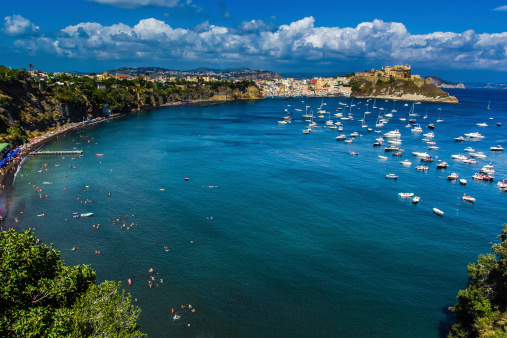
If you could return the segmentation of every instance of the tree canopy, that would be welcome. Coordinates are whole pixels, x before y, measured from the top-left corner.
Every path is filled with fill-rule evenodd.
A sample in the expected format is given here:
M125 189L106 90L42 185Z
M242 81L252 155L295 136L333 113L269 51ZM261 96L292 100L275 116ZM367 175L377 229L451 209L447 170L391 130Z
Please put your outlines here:
M492 250L494 254L480 255L477 262L472 264L468 265L468 272L470 284L467 289L459 291L457 296L458 302L453 308L457 321L450 330L449 337L507 337L507 331L507 224L504 224L502 233L496 237L502 241L492 246Z
M60 254L49 245L36 244L34 236L27 230L21 233L12 230L0 233L0 330L2 336L23 337L39 337L43 336L70 337L108 336L113 337L145 337L139 330L138 319L140 309L132 305L130 295L123 291L119 291L120 283L107 281L95 286L96 273L87 265L67 267L60 258Z

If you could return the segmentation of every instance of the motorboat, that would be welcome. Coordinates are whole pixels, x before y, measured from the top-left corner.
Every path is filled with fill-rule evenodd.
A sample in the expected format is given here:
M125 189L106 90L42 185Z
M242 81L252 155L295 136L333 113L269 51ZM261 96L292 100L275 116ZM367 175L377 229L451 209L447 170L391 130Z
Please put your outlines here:
M434 145L437 143L434 141L426 141L426 144L430 145Z
M354 132L350 134L350 137L356 137L360 135L356 132Z
M490 175L494 175L495 171L493 165L489 164L491 165L485 165L482 167L480 172L486 174Z
M497 183L497 186L500 188L507 188L507 179L505 179Z
M410 166L412 164L408 159L404 159L406 160L400 161L400 164Z
M337 142L338 141L346 140L346 135L342 134L336 137Z
M447 175L447 179L450 180L454 180L459 179L459 175L456 173L451 173L448 177Z
M394 139L392 140L388 140L389 145L390 144L397 145L401 145L402 143L403 142L399 139Z
M332 125L328 128L335 130L333 129L337 129L339 128L335 125Z
M73 217L76 218L82 218L89 217L93 216L93 213L84 213L82 214L74 213Z
M441 162L440 164L439 162L436 166L437 169L445 169L449 166L447 162Z
M428 127L430 129L434 129L435 128L434 124L429 124Z
M469 152L475 152L475 151L472 147L468 147L464 149L464 151Z
M374 141L373 146L378 147L376 146L380 146L383 144L380 142L375 142Z
M388 158L387 156L378 155L379 158L384 160Z
M378 142L384 142L384 139L381 137L374 139Z
M414 203L412 204L416 204L420 201L420 197L419 196L415 196L412 201Z
M464 155L459 154L455 155L455 154L450 156L452 157L450 158L462 161L466 160L468 157Z
M348 139L343 142L347 143L353 143L353 139Z
M304 129L303 132L303 134L309 134L311 131L311 129Z
M426 157L421 158L421 162L432 162L435 160L430 156Z
M498 145L496 146L490 147L490 151L502 151L505 149L502 146Z
M393 179L397 179L399 177L396 175L391 173L386 175L385 174L385 178Z
M466 140L463 136L458 136L460 137L455 138L455 142L462 142Z
M349 155L354 155L355 156L359 155L359 153L353 152L349 152Z
M412 155L416 157L422 158L426 158L430 156L428 153L424 152L412 152Z
M403 156L402 155L402 153L400 152L396 152L392 153L392 156L399 157Z
M474 152L469 154L471 155L469 156L473 157L483 159L487 157L483 152Z
M481 180L491 181L495 178L493 177L495 176L487 174L475 173L473 176L474 179Z
M463 159L463 163L468 164L474 164L478 163L477 160L476 160L472 158L468 158L464 160Z
M278 121L278 124L287 124L287 121L283 120L282 121Z
M339 126L338 129L338 131L342 132L343 131L343 127L341 126Z
M477 138L481 139L485 137L484 136L477 132L472 132L474 133L467 133L466 132L465 137L472 138Z
M462 185L466 185L467 184L467 180L463 178L461 179L459 179L460 184Z
M439 209L435 208L433 208L433 213L434 213L440 216L443 216L444 212Z
M419 126L414 127L412 130L411 128L411 132L423 132L423 129Z
M437 150L440 148L438 146L432 145L428 147L430 148L428 149L433 150Z
M416 170L421 171L425 171L429 170L429 167L424 165L425 166L423 166L419 165L421 166L416 166Z
M397 129L393 131L389 131L389 132L384 134L383 136L387 138L400 138L401 136L401 134L398 129Z
M426 133L422 135L427 138L431 138L435 137L434 133L432 132L428 132L430 133Z
M476 123L476 126L485 127L489 126L488 125L487 123Z
M414 193L399 193L399 195L398 193L399 197L405 198L409 198L414 196Z
M399 148L393 145L392 146L386 147L385 146L385 150L386 152L393 151L398 151L399 149Z
M476 199L475 198L470 196L471 195L464 194L462 197L463 200L471 203L475 203Z

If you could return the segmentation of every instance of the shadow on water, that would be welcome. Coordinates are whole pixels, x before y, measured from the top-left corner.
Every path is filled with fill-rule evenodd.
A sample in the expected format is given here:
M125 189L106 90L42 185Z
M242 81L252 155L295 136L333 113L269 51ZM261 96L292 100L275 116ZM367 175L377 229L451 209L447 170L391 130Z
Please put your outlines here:
M447 337L452 326L452 325L456 323L456 315L452 310L452 306L448 306L450 307L442 307L440 311L444 314L445 318L439 321L438 328L438 333L439 337L443 338Z

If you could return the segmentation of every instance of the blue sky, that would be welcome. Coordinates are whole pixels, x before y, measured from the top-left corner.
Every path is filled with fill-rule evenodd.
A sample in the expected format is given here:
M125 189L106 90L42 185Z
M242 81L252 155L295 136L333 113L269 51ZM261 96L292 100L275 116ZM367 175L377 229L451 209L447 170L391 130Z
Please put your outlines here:
M52 1L18 0L3 3L0 28L0 64L17 68L27 68L30 63L37 69L52 71L73 71L99 72L124 66L157 66L172 69L186 70L203 66L213 68L247 67L253 69L265 69L283 73L290 72L309 72L335 74L397 64L410 64L414 72L423 76L436 75L451 81L507 82L507 2L483 1L428 0L415 2L405 1L297 1L279 0L236 1L172 0L58 0Z

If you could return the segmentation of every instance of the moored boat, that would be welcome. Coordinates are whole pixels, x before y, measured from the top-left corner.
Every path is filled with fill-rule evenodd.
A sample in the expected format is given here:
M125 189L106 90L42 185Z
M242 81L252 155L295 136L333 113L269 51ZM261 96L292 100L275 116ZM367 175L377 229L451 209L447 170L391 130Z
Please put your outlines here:
M406 198L413 197L414 195L414 193L399 193L399 195L398 193L399 197Z
M473 203L477 200L475 198L470 196L471 195L464 194L462 197L463 200L469 202Z
M436 166L437 169L445 169L449 166L447 162L441 162L440 164L439 162Z
M459 181L461 185L466 185L467 184L467 180L465 179L460 179Z
M452 174L448 175L447 179L450 180L455 180L459 178L459 175L456 173L450 173Z
M439 209L435 208L433 208L433 212L438 215L441 216L443 216L444 212Z
M398 177L398 176L392 173L385 175L385 178L393 179L397 179Z
M505 149L502 146L498 145L496 146L490 147L490 151L502 151Z

